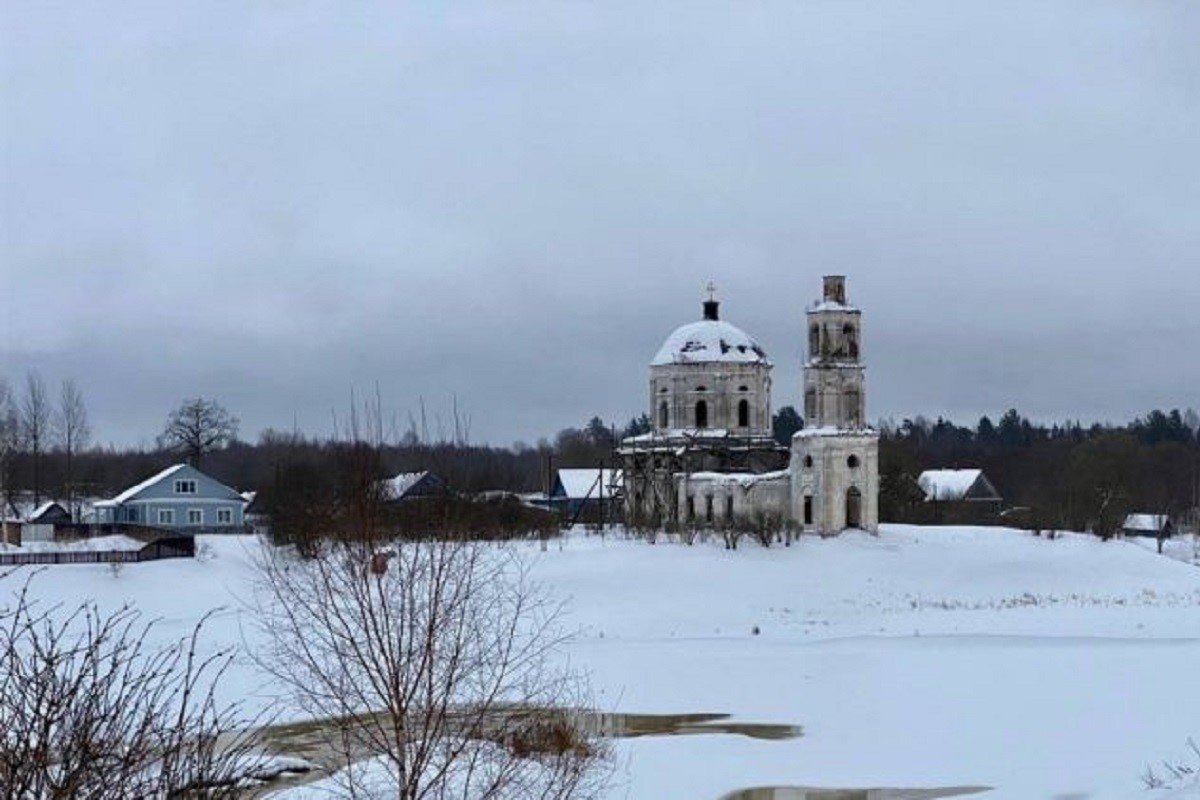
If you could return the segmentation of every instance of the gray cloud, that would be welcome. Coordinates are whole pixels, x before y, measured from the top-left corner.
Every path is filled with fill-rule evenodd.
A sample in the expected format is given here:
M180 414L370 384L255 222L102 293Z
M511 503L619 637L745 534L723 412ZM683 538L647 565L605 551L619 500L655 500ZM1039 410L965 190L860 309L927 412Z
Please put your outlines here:
M822 272L846 272L852 298L865 309L871 416L947 415L965 421L1012 406L1042 418L1126 419L1156 406L1200 405L1200 269L1200 54L1200 10L1192 3L1079 2L1055 4L873 3L437 5L159 4L8 4L5 11L0 373L17 380L28 367L82 384L100 440L148 441L181 396L216 395L243 419L244 434L293 423L323 433L352 390L375 385L402 418L420 402L447 415L453 393L471 417L473 437L498 443L534 439L597 414L620 421L643 410L647 361L672 328L697 316L703 283L719 283L725 316L757 336L776 361L776 406L796 401L805 303L815 298Z

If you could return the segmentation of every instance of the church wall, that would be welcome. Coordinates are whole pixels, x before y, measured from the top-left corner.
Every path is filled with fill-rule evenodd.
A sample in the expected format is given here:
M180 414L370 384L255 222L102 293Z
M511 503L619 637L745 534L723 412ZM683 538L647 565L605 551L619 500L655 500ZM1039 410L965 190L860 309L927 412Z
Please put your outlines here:
M721 526L732 521L749 525L764 515L778 519L781 525L788 520L791 488L790 477L786 471L764 475L717 473L703 473L677 476L678 518L683 523L690 521L699 526Z
M848 527L847 512L847 497L852 487L859 492L860 528L872 532L878 531L878 436L871 432L818 435L801 433L794 438L790 465L791 481L791 516L805 530L825 534L837 533ZM811 517L806 521L805 498L811 498ZM850 457L857 459L857 466L849 466Z
M695 428L695 406L698 401L705 400L708 410L707 428L721 428L749 434L762 434L771 430L770 380L770 365L757 363L710 362L706 363L658 365L651 368L650 393L650 414L655 430ZM744 428L738 426L738 402L744 398L749 404L749 425ZM662 426L661 405L667 402L668 414L667 424Z

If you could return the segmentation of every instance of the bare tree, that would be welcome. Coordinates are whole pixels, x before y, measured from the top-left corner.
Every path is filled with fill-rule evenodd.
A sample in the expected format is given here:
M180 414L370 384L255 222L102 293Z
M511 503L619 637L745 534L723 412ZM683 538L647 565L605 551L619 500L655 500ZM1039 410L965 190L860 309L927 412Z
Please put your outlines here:
M196 624L189 637L159 649L150 644L154 623L144 623L137 612L127 608L106 614L90 601L71 611L43 607L29 598L29 579L10 604L0 608L0 717L5 721L0 736L0 796L8 798L80 798L87 800L186 797L232 798L239 795L241 779L261 772L265 764L240 720L236 707L218 705L213 691L232 657L227 653L199 655L197 644L205 619Z
M14 499L16 490L15 469L18 454L21 448L20 435L20 419L18 410L8 383L4 378L0 377L0 516L3 516L5 505L11 505Z
M32 470L34 505L39 504L41 499L41 461L50 431L52 409L44 382L37 371L27 372L26 391L21 401L20 418L22 439L32 458Z
M303 561L274 550L261 563L260 619L271 645L262 657L265 668L287 687L298 710L320 721L325 747L334 756L343 793L354 798L385 794L401 800L460 797L475 800L590 797L599 791L606 777L607 749L581 710L582 683L555 663L556 651L565 641L557 626L557 610L529 583L523 567L508 550L460 541L401 543L384 551L359 543L327 545L318 558Z
M68 378L62 382L61 386L59 406L54 415L54 426L58 443L63 449L65 456L65 499L73 517L77 511L74 505L75 492L74 475L74 456L89 445L91 433L87 412L82 393L74 381Z
M165 427L159 438L160 446L183 453L192 466L197 466L203 455L228 444L237 436L238 420L216 401L198 397L184 401L169 416Z

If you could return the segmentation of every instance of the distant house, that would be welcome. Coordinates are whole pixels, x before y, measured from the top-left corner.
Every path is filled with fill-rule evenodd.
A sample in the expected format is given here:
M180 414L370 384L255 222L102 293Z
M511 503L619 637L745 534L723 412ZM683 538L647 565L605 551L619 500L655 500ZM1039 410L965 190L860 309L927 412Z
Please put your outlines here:
M925 502L932 510L933 522L981 522L994 520L999 513L1004 500L981 469L937 469L921 472L916 483L925 496Z
M1122 525L1122 530L1126 536L1142 536L1160 538L1168 538L1174 534L1174 527L1168 515L1162 514L1140 513L1130 513L1125 519Z
M400 501L423 497L435 496L444 493L445 489L444 481L434 473L426 471L400 473L384 482L388 500L395 501Z
M95 522L99 524L123 524L147 526L186 532L231 532L243 530L245 500L238 492L187 464L176 464L109 499L94 503Z
M551 506L562 510L569 519L585 519L591 522L603 515L607 518L623 504L623 474L621 470L590 468L558 469L549 500Z
M0 522L0 541L11 544L19 545L30 542L51 541L55 539L57 528L73 528L73 521L69 512L60 503L48 501L33 509L21 510L6 515Z

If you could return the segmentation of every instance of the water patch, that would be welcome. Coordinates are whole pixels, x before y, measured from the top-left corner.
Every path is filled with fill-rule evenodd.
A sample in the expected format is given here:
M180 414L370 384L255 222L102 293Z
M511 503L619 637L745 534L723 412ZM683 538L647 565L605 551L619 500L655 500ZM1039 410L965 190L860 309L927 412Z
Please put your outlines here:
M931 800L970 795L990 791L991 787L965 786L917 789L891 788L825 788L797 786L793 787L759 787L740 790L723 796L720 800Z

